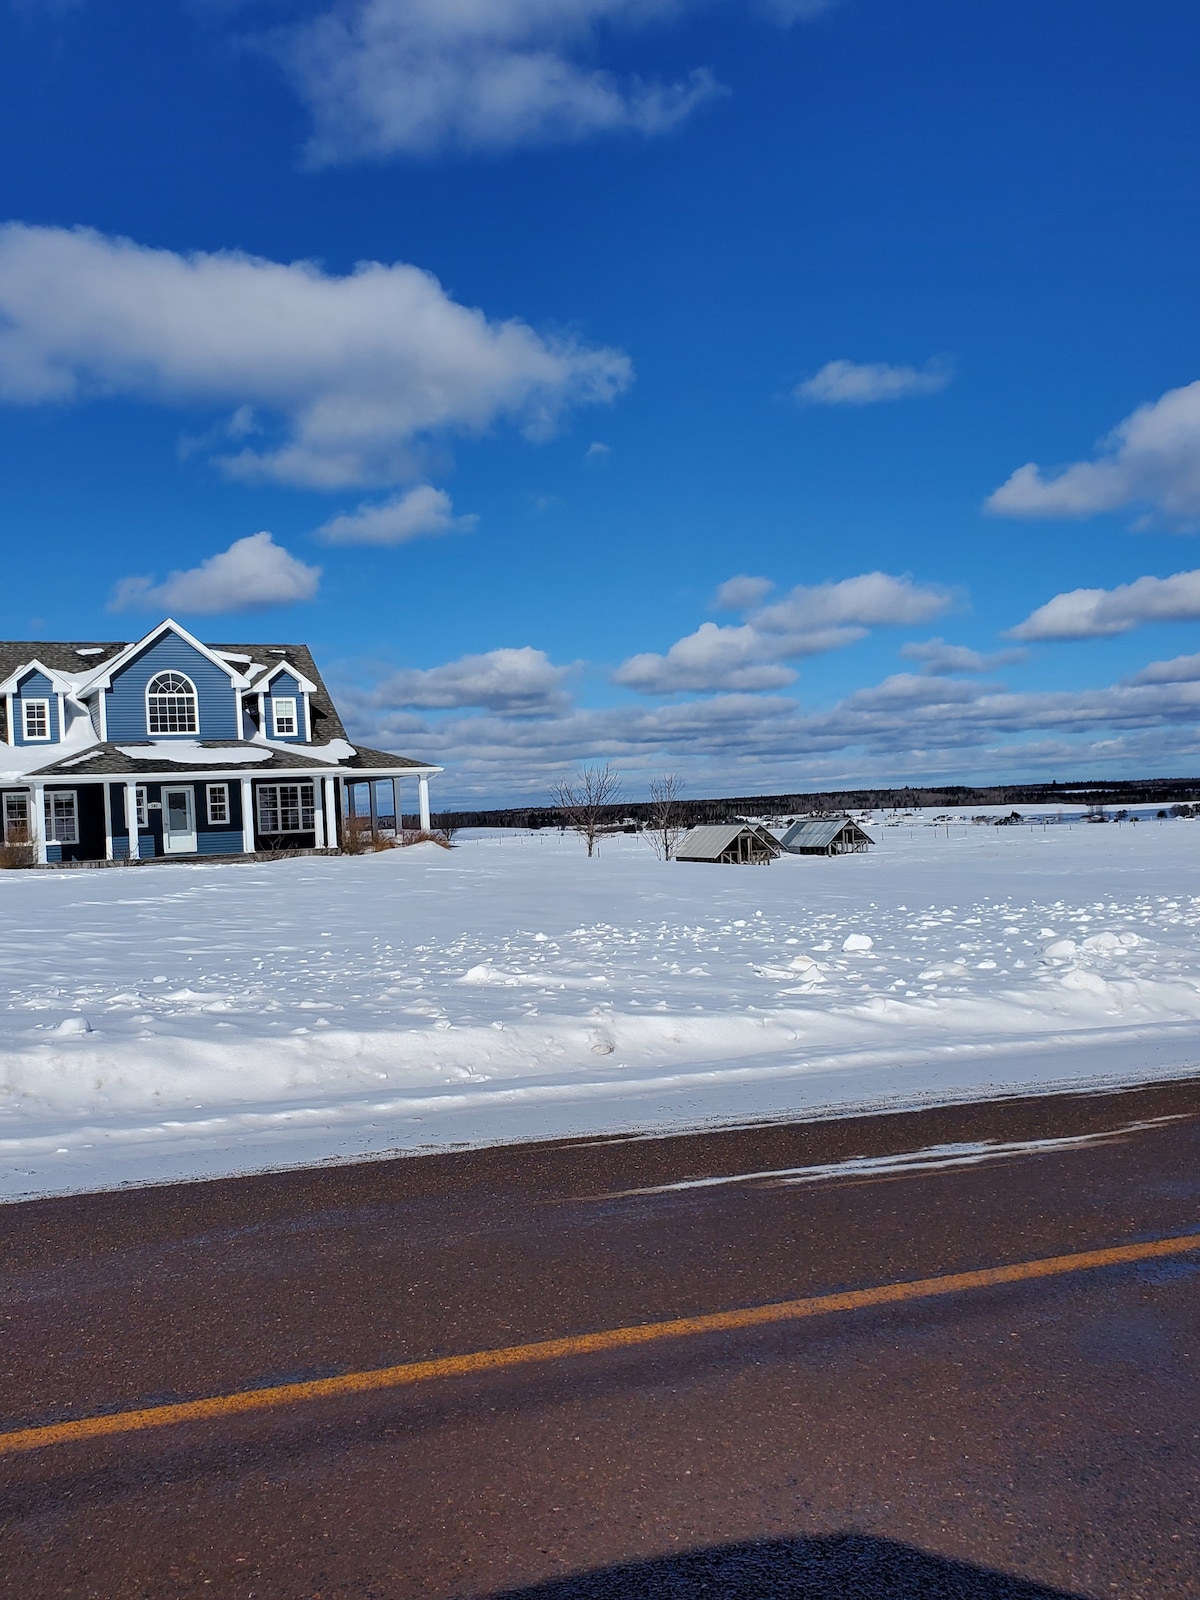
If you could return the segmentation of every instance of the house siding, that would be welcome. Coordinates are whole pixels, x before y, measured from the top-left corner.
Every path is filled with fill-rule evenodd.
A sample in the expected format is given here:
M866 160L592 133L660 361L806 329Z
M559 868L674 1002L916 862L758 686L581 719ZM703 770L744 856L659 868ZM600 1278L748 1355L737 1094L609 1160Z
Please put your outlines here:
M162 797L163 788L189 788L193 791L197 834L197 855L241 853L243 844L240 784L237 780L211 780L195 781L184 778L163 783L145 783L147 806L147 827L139 830L139 854L144 857L164 856ZM127 856L129 832L125 809L125 785L114 783L109 786L115 857ZM210 825L207 819L207 786L212 781L226 782L228 790L229 822ZM103 856L103 833L100 852Z
M199 833L197 855L240 854L243 848L243 837L241 831L212 831Z
M129 822L126 816L124 784L110 784L110 801L113 835L114 857L124 857L129 855ZM144 858L162 854L161 841L161 812L147 811L148 827L138 830L139 855ZM158 785L145 785L147 792L147 806L152 799L159 799ZM156 815L160 818L157 839L154 832L153 822Z
M301 690L298 681L289 673L281 672L274 679L266 699L267 737L273 740L278 737L282 742L301 743L305 742L305 696ZM276 697L294 699L296 707L296 733L292 735L276 735L274 729L274 701Z
M13 700L15 744L19 745L55 743L61 740L62 733L59 721L58 699L50 680L44 673L34 671L21 680L18 693ZM49 717L50 741L41 740L27 741L24 736L24 722L20 701L26 697L36 699L45 699L49 701Z
M199 732L194 735L154 735L156 741L170 738L233 739L240 737L237 696L226 673L175 634L167 632L114 675L112 688L107 691L107 725L109 741L145 741L151 737L148 731L145 692L150 679L160 671L175 670L190 678L197 689Z

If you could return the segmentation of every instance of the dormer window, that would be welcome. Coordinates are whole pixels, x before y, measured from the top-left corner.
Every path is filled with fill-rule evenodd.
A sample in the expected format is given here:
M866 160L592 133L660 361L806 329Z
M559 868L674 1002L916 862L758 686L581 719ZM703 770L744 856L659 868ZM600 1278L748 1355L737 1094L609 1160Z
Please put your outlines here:
M195 687L191 680L178 672L163 672L152 678L147 688L147 725L150 735L193 734L198 732L197 699Z
M297 712L295 697L273 697L272 702L274 737L295 737L297 730Z
M50 737L50 712L48 699L40 698L21 698L23 737L25 741L48 741Z

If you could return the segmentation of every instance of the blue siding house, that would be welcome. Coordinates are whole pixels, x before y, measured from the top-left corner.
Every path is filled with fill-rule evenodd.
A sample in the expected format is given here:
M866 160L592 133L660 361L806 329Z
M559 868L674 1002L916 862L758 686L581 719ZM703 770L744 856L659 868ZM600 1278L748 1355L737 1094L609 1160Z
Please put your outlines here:
M400 817L399 783L414 780L422 828L429 828L429 780L439 766L351 744L307 647L294 645L205 644L169 618L135 643L0 643L0 839L36 843L39 862L245 855L264 849L338 848L344 817L355 813L358 786L367 786L374 817L378 784L391 783L394 815Z

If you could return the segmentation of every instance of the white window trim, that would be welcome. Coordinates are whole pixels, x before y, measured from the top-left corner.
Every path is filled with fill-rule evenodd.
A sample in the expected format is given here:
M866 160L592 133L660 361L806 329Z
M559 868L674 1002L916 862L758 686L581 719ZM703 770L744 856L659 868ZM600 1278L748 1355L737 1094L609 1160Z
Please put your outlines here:
M0 826L4 842L8 844L10 830L14 824L21 826L26 832L28 842L30 811L29 804L30 796L28 791L7 792L3 799L3 814L0 818ZM23 809L23 816L14 815L18 803Z
M20 696L22 739L24 743L52 742L52 722L49 697L34 697ZM43 709L46 728L45 734L31 735L28 731L28 710L39 706Z
M47 844L71 845L79 843L79 818L78 795L76 790L44 789L45 835ZM69 838L59 838L55 828L55 802L70 799L73 828L73 835Z
M273 738L296 738L300 732L300 722L297 706L297 698L293 696L271 697ZM280 712L281 707L291 708L287 714L290 718L291 724L290 732L283 731L280 726L281 717Z
M226 782L206 785L206 813L207 821L210 826L230 826L229 786ZM225 814L220 817L214 816L214 796L219 796L219 808Z
M149 831L147 801L147 785L137 785L136 790L136 826L139 831Z
M316 831L316 786L313 780L301 779L277 784L259 784L255 792L258 833L270 837L290 833L299 835ZM295 788L299 791L297 809L300 815L298 827L290 828L282 826L282 805L279 798L279 791L284 788ZM263 817L263 809L266 796L273 793L275 797L272 806L281 825L272 827L265 824ZM308 826L304 825L304 809L312 810L313 820ZM311 804L306 809L303 792L306 788L311 794Z
M144 694L147 735L152 738L197 738L200 731L199 697L196 685L189 676L173 668L161 668L148 680ZM193 701L193 728L186 730L178 730L166 733L156 732L151 728L150 705L151 687L160 678L169 674L182 679L188 686Z

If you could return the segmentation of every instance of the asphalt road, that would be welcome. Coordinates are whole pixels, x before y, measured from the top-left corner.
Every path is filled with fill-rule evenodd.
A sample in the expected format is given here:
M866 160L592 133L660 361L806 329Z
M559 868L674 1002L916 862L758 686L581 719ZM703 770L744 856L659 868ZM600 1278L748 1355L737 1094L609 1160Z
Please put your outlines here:
M769 1600L1018 1600L1063 1596L1200 1597L1200 1250L1172 1257L567 1358L0 1456L0 1593L23 1600L197 1596L395 1600L536 1596L541 1600ZM529 1146L25 1204L0 1208L0 1431L587 1332L968 1271L1200 1231L1200 1081L1145 1089L684 1137ZM940 1167L905 1155L946 1145Z

